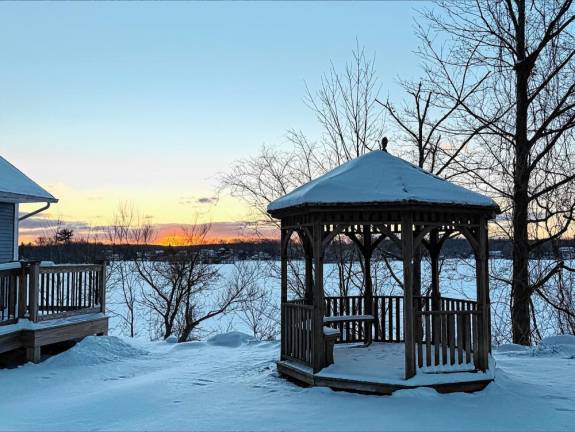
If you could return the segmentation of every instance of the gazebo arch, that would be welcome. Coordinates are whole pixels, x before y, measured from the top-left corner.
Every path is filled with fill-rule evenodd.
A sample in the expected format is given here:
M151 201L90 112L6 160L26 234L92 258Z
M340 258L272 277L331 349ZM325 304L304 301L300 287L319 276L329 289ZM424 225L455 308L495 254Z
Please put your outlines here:
M446 181L384 151L373 151L346 163L274 201L268 207L268 213L281 221L281 357L277 367L280 373L308 384L387 394L396 389L424 385L443 390L473 390L484 387L494 377L490 365L490 314L488 276L488 222L499 210L495 202L489 198ZM362 254L364 262L363 297L325 297L324 292L324 254L326 248L339 233L348 236ZM439 284L439 255L444 241L454 233L460 233L468 240L474 252L476 261L477 296L475 301L442 297ZM371 343L396 343L394 350L403 344L403 376L385 376L386 362L381 362L382 373L367 370L360 378L345 372L343 355L367 356L369 352L336 350L334 366L334 345L359 342L368 347ZM370 257L383 239L391 239L399 246L403 262L403 296L373 296ZM287 250L289 239L295 231L300 238L305 254L306 294L303 298L287 301L288 271ZM421 248L425 248L430 255L432 295L425 297L420 294ZM391 345L381 345L377 349L391 349Z

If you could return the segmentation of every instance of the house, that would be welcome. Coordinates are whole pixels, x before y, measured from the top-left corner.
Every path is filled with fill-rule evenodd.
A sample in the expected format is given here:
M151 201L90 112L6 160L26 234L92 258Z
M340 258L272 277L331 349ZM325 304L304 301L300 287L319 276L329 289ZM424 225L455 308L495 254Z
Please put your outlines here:
M564 247L559 247L559 252L562 259L571 260L571 259L575 259L575 247L571 246L562 246Z
M16 350L25 350L27 360L40 362L42 346L79 339L89 335L106 334L108 330L108 318L105 314L105 263L76 265L18 261L18 234L20 222L49 208L57 199L11 164L0 156L0 354ZM24 203L44 203L40 208L21 216L19 206Z
M46 203L45 206L32 213L23 216L21 219L27 218L48 208L51 203L56 203L58 200L48 192L30 179L5 159L0 156L0 263L10 262L18 260L18 235L19 213L19 205L25 203Z
M489 257L498 259L502 259L504 257L503 252L504 251L498 250L490 250L489 253Z

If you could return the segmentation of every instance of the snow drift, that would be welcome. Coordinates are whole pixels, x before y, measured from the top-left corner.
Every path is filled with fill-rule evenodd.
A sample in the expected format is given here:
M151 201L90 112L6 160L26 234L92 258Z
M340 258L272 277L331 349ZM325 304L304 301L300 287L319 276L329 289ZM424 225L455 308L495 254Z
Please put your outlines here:
M117 337L113 336L104 337L90 336L85 338L70 349L62 353L47 360L45 363L53 367L89 366L135 358L146 354L146 351L136 348Z

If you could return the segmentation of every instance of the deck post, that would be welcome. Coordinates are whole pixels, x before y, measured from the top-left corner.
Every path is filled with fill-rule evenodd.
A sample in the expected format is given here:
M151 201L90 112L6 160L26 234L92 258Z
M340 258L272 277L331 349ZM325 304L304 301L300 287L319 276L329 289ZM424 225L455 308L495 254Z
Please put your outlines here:
M26 348L26 359L28 362L39 363L41 359L41 347L39 346L33 346L35 347L30 347Z
M312 333L312 365L314 373L319 372L325 365L325 356L323 326L324 309L323 274L323 224L317 220L313 225L313 243L314 271L315 275L313 287Z
M488 241L487 220L481 217L479 224L478 233L478 249L476 253L477 297L477 307L479 312L478 321L478 341L479 349L476 367L480 370L484 371L488 369L488 358L490 347L490 331L489 327L490 319L490 314L488 286L489 279L488 270Z
M18 285L18 313L17 318L23 318L26 316L27 302L27 285L26 281L27 271L28 266L26 261L21 261L20 264L21 266L17 281Z
M38 319L38 294L40 270L40 261L34 261L29 263L29 272L28 299L29 307L28 316L31 322L36 322Z
M280 250L281 272L281 314L280 318L281 334L281 346L280 359L285 360L286 326L285 308L284 305L287 301L288 266L287 257L287 246L289 239L286 229L282 228L281 231Z
M404 280L404 305L403 316L405 353L405 378L408 379L414 376L416 372L415 363L414 317L413 298L413 268L414 264L413 241L413 217L410 212L406 212L402 214L401 223L401 234Z
M440 250L438 240L438 233L437 229L433 229L430 234L430 246L429 250L431 265L431 280L432 302L432 310L436 311L440 311L440 301L439 266L439 260Z
M100 309L101 313L105 313L106 309L106 288L107 266L107 261L102 259L101 263L101 268L98 281L98 291L100 295Z

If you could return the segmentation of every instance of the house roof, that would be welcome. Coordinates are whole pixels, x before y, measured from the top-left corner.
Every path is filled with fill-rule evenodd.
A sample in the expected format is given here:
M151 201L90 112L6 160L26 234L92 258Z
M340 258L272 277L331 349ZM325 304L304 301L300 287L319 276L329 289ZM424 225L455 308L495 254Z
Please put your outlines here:
M56 198L24 174L5 159L0 156L0 202L26 203L41 202L49 202L53 203L58 201Z
M432 174L408 162L385 151L376 150L345 163L317 178L299 187L267 205L270 213L289 208L303 206L378 204L415 204L413 203L481 207L498 211L498 206L491 198L464 188Z

